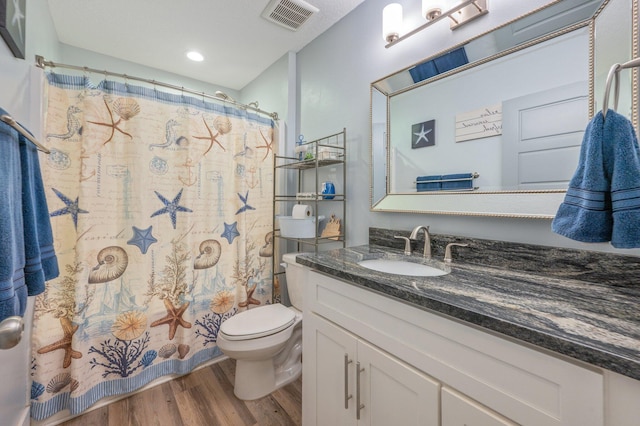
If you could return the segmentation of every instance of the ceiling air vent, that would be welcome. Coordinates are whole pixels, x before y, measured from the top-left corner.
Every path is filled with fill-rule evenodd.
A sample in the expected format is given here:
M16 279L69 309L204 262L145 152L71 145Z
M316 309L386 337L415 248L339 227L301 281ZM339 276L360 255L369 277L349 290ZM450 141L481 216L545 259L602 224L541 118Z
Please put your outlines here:
M310 18L314 14L320 10L302 0L272 0L262 13L262 17L270 21L286 28L290 30L295 31Z

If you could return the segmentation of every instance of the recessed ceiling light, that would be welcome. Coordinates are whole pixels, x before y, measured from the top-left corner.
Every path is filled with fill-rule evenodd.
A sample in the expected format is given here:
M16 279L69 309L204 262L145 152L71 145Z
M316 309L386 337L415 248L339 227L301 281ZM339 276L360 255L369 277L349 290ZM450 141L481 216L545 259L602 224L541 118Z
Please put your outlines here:
M193 61L200 62L204 60L204 59L203 55L196 51L188 51L186 55L189 59Z

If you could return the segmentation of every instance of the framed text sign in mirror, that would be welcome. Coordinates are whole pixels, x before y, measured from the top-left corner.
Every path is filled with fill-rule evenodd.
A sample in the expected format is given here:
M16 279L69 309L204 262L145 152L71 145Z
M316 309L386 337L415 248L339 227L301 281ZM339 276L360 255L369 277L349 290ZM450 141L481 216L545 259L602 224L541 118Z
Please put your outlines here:
M510 22L372 83L371 94L372 211L544 218L553 218L577 164L583 132L602 100L607 72L612 64L625 62L638 55L638 0L558 0ZM628 116L637 127L638 121L637 70L622 75L619 111Z

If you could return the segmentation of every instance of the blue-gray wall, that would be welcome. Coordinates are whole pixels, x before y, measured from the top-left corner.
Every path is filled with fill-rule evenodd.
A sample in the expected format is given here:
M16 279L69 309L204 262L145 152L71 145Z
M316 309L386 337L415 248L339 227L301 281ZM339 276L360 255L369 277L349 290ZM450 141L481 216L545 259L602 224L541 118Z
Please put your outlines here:
M245 102L259 100L261 108L278 112L287 126L288 146L296 134L303 133L308 141L347 128L348 140L348 198L347 233L349 245L366 243L369 226L409 230L417 224L429 224L433 232L555 246L581 248L602 251L616 251L607 244L581 244L553 234L548 220L515 219L369 212L370 155L369 151L370 125L369 84L373 81L516 17L532 9L546 4L551 0L490 0L490 14L453 32L444 21L386 50L381 35L381 13L388 0L367 0L297 54L286 54L255 80L239 92L228 89L60 44L51 21L47 2L27 2L27 62L32 63L35 53L56 61L112 70L168 82L211 93L216 90L223 90ZM404 7L406 28L411 29L421 24L419 1L400 0ZM0 59L16 61L4 44L0 42ZM640 255L640 250L627 250L620 253ZM330 173L329 178L338 180L339 174Z
M409 230L418 224L429 225L432 232L553 246L580 248L601 251L617 251L608 244L581 244L551 233L549 220L477 217L369 212L370 155L369 151L370 125L370 83L393 72L521 15L532 9L547 4L548 0L530 0L519 2L508 0L491 0L489 14L455 31L449 30L448 23L442 22L388 49L384 48L381 32L381 13L388 0L367 0L352 12L297 54L299 90L300 130L308 140L347 127L349 148L348 181L348 245L367 243L368 226ZM420 1L400 1L404 6L405 21L412 19L407 28L413 28L420 24ZM640 255L640 250L619 250L620 253Z

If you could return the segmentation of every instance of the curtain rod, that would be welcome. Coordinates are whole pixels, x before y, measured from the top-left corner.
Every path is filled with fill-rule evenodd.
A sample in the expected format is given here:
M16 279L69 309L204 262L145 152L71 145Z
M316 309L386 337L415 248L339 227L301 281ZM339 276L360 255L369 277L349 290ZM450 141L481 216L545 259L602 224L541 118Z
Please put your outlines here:
M51 61L47 61L43 56L36 55L36 66L43 69L47 67L53 68L57 67L70 69L93 73L122 78L126 80L132 80L172 89L178 91L184 92L232 104L242 109L247 109L270 116L273 120L278 120L278 113L265 111L258 107L258 101L248 105L237 102L223 92L216 92L213 96L203 92L190 89L183 87L161 82L155 80L132 76L125 74L118 73L86 67L64 64L55 63Z

